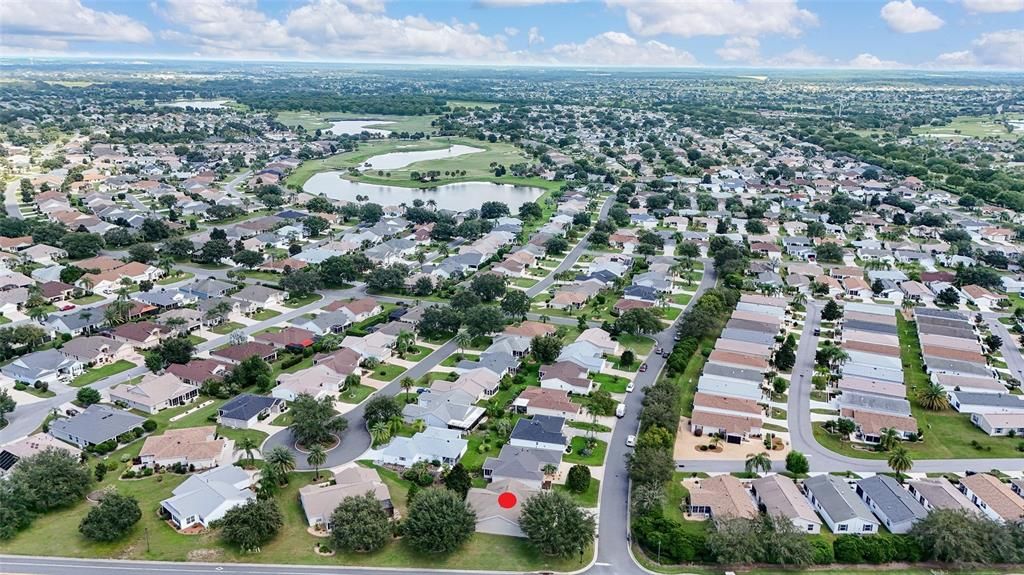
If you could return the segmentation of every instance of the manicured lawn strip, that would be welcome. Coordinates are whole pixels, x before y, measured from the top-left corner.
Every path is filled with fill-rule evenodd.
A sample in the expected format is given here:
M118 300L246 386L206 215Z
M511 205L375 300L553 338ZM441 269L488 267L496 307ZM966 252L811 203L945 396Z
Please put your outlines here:
M720 333L716 333L712 336L706 336L700 340L700 352L696 353L690 360L682 374L676 375L674 379L681 390L681 416L688 417L692 416L693 401L700 375L706 360L702 350L712 350Z
M313 366L313 357L306 357L294 365L284 368L282 366L284 361L280 360L271 365L275 379L282 373L293 373ZM285 359L291 357L290 355L285 355Z
M290 298L284 302L285 307L297 309L318 301L324 297L320 294L315 293L301 298Z
M607 374L595 374L591 379L600 386L600 390L609 392L610 393L626 393L626 387L630 381L624 377Z
M84 373L73 380L70 385L78 387L90 384L110 376L135 368L135 364L126 360L118 360L117 362L89 369Z
M277 273L251 270L241 272L245 279L254 279L275 284L279 282L282 276Z
M654 340L645 336L635 336L627 334L622 334L618 336L617 341L625 348L633 351L635 355L639 357L648 355L652 350L654 346Z
M0 325L11 323L10 319L2 315L0 315Z
M672 295L671 301L676 304L685 305L689 303L692 298L692 294L684 293Z
M380 381L391 381L406 371L404 367L392 364L382 364L374 369L372 374L369 375L370 378Z
M190 272L181 271L175 274L165 277L155 282L159 285L167 285L187 280L193 278L194 274Z
M607 426L600 424L588 422L574 421L569 421L567 424L569 427L586 431L601 432L610 432L611 428Z
M278 311L269 309L265 309L256 313L251 316L254 320L263 321L268 320L281 315Z
M195 345L208 341L204 338L195 334L189 334L188 340Z
M569 496L573 499L581 506L587 508L596 508L598 504L598 500L600 489L600 480L595 478L591 478L588 488L584 493L577 493L569 490L567 486L563 484L558 484L554 485L554 490L559 491Z
M221 335L227 335L236 330L241 329L245 327L244 325L236 322L229 321L220 324L210 329L211 332Z
M455 353L442 361L440 365L446 367L455 367L461 360L478 361L480 355L464 353Z
M359 404L376 390L373 387L361 384L356 384L358 385L350 386L339 394L339 401L351 404Z
M54 397L56 393L48 389L44 391L36 388L29 384L23 391L37 397L43 398L47 398Z
M90 294L78 298L74 298L70 300L72 304L81 305L86 305L102 301L106 298L102 296L94 294Z
M572 438L570 444L572 448L572 453L564 455L563 460L570 463L577 463L586 465L597 466L603 465L607 449L607 442L596 440L596 444L591 454L585 457L581 456L580 451L587 446L587 438L577 436Z
M409 361L417 362L424 359L434 351L433 349L420 345L413 348L416 351L408 351L403 359Z

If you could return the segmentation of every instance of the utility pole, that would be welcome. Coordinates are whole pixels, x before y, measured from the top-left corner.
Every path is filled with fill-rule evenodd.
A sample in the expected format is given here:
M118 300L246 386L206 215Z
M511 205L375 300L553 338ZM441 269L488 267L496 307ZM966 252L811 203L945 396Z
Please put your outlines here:
M151 552L150 551L150 543L148 527L147 526L144 530L146 541L147 549L147 553Z

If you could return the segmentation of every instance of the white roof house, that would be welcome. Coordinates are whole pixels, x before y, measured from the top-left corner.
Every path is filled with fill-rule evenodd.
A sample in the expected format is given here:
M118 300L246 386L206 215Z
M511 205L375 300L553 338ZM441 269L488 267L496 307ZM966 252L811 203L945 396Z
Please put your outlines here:
M161 501L161 508L181 530L198 524L207 527L212 522L223 517L227 511L255 499L255 495L250 488L252 481L248 473L239 467L225 465L200 474L193 475L172 491L173 497Z

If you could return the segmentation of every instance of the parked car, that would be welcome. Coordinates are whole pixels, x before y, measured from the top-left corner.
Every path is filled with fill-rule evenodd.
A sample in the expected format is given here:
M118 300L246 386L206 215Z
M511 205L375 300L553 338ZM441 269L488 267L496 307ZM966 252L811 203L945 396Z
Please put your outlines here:
M814 336L820 336L821 331L820 328L816 328L813 330Z
M60 307L60 311L68 311L72 310L76 308L76 305L72 304L67 304Z
M616 415L619 419L625 416L626 407L624 403L621 403L617 405L616 410Z
M646 372L647 370L647 365L646 363L642 363L639 369L640 372Z
M632 393L636 385L632 382L631 382L627 384L626 388L625 388L627 393Z
M636 436L634 435L628 435L626 439L626 446L631 448L636 446Z
M667 351L663 351L661 354L662 357L667 359L670 355L670 352L666 350Z

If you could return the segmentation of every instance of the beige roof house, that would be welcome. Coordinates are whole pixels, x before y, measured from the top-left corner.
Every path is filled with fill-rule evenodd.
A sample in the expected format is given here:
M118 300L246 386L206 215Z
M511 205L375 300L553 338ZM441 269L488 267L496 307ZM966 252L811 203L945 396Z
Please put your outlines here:
M66 450L71 456L77 459L81 454L81 450L48 434L42 433L37 433L0 447L0 477L9 472L20 460L34 455L50 448Z
M476 368L462 373L454 382L443 380L435 380L431 387L432 392L442 393L457 390L462 391L475 398L482 400L494 394L499 387L500 379L497 374L487 368Z
M147 374L139 384L123 384L112 387L109 391L111 402L124 402L130 407L147 413L154 414L165 408L186 404L196 399L200 387L184 382L174 374L166 373L162 375Z
M203 469L231 463L230 459L233 449L233 442L224 438L217 438L216 426L207 426L168 430L161 435L147 436L139 455L143 465L173 465L177 463L192 465L197 469Z
M603 352L610 355L618 355L620 348L618 342L612 340L610 334L601 328L592 327L585 330L577 337L576 341L586 341L592 343Z
M327 365L319 364L293 373L283 373L278 378L278 384L271 392L271 396L294 402L299 394L308 394L317 399L327 396L334 396L338 394L345 377L335 371Z
M299 498L308 523L312 527L331 529L331 516L336 507L348 496L359 497L371 492L388 513L393 513L393 506L388 488L382 481L376 470L355 465L351 465L334 473L334 484L307 485L299 490Z
M716 476L696 482L695 486L690 489L689 512L695 514L701 514L711 517L755 518L758 512L753 500L739 479L727 474Z
M961 479L961 485L966 489L965 493L970 500L980 507L982 511L994 519L1010 522L1024 519L1024 498L1013 492L1010 485L987 473L979 473Z
M519 525L519 520L523 505L529 498L538 493L536 489L514 479L501 479L488 484L486 488L473 488L469 490L465 502L472 508L476 515L476 532L518 537L526 537ZM515 498L515 504L509 507L502 506L499 502L499 495L510 492Z
M764 506L767 514L781 516L789 519L804 532L813 533L819 533L822 522L794 482L787 477L777 474L773 474L768 476L756 479L751 483L756 500Z

